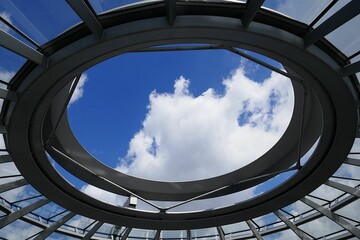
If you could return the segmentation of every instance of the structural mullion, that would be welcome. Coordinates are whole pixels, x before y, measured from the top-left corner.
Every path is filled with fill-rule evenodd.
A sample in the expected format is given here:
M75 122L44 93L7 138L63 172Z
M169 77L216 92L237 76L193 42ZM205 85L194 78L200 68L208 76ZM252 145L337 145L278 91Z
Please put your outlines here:
M342 218L338 215L318 204L314 202L307 198L304 198L300 200L307 205L313 208L336 223L347 230L355 236L359 238L360 238L360 229L358 229L350 223Z
M359 198L360 198L360 190L337 182L335 182L331 180L327 180L324 184L328 185L329 186L337 189L350 194Z
M357 61L357 62L347 65L343 68L343 74L345 75L349 75L354 74L360 72L360 61Z
M48 227L44 230L38 235L33 239L36 240L41 240L45 239L49 236L55 231L62 225L68 221L77 214L71 212L70 213L66 215L62 218Z
M251 221L247 220L246 222L249 227L254 235L258 240L263 240L262 236L260 234L256 229L254 225Z
M307 34L304 38L304 43L306 47L307 47L313 44L342 25L350 20L360 14L360 1L351 1L321 24L316 28Z
M0 125L0 134L4 134L7 133L7 129L5 125Z
M24 57L38 64L46 65L47 60L45 56L41 53L34 49L30 47L21 41L4 31L0 29L0 46L2 46L7 49Z
M165 0L166 16L168 21L170 25L174 25L173 24L176 18L176 0Z
M0 229L11 223L15 221L32 211L50 202L50 200L46 199L42 199L29 205L17 211L11 213L4 217L0 220Z
M217 226L219 227L216 227L220 240L225 240L225 235L223 230L221 226Z
M154 240L160 240L160 236L161 230L157 230L155 235Z
M10 182L0 185L0 193L4 192L20 187L28 184L28 182L24 179L18 179L20 180L16 180L12 182Z
M3 99L14 101L16 100L16 93L12 91L5 89L0 88L0 98Z
M82 0L66 0L67 2L71 7L83 21L90 30L96 37L99 41L102 37L104 32L102 27L96 16L87 4Z
M344 163L351 165L358 166L360 167L360 159L348 158L346 159L345 159Z
M191 230L187 230L187 240L191 240L192 236L191 238Z
M91 238L103 224L103 222L97 222L91 229L82 239L85 240L90 240Z
M280 218L300 239L306 240L310 240L310 238L301 230L285 216L281 213L279 211L275 211L274 214Z
M132 228L129 227L127 228L126 229L121 237L121 240L126 240L128 237L132 229Z
M12 157L9 155L1 155L0 158L0 163L2 163L13 162Z
M241 20L245 29L247 29L249 25L255 16L257 12L261 7L265 0L248 0L246 4L246 7L244 15L243 15Z

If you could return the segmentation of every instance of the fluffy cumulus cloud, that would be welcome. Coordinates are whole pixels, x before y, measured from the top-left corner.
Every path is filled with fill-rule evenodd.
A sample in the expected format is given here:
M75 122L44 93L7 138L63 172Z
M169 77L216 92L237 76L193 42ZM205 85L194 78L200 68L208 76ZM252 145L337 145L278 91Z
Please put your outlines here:
M88 77L86 73L83 73L81 76L79 81L71 98L69 104L70 105L74 103L80 99L83 96L84 92L84 87L85 83L88 79Z
M160 93L153 91L149 97L148 111L142 127L130 141L127 156L121 158L117 170L133 175L158 180L174 181L207 178L226 173L236 169L249 163L263 154L274 145L284 132L289 122L293 107L293 92L290 80L276 73L272 73L270 77L261 83L251 80L245 76L245 68L242 64L233 74L223 81L225 90L223 95L218 95L214 89L209 89L198 96L192 96L190 89L190 80L181 76L175 81L173 93Z
M10 71L6 71L2 70L4 71L0 71L0 79L4 81L9 82L11 79L15 74L15 72Z

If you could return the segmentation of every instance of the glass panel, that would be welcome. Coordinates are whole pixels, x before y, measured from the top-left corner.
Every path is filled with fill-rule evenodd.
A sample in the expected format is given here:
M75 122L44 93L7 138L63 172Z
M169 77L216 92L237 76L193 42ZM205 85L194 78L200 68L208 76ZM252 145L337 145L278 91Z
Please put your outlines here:
M322 185L319 187L311 193L310 194L310 195L321 198L331 201L340 196L343 192L334 188L330 187L326 185ZM316 201L314 200L316 199L312 198L313 201ZM321 204L324 203L323 201Z
M156 231L154 230L137 229L132 229L129 235L129 237L135 238L146 239L153 239L155 237Z
M141 0L121 0L123 1L115 0L105 0L107 1L101 0L89 0L95 12L99 14L107 11L116 9L116 8L124 6L130 4L141 2L145 2L147 1Z
M162 239L186 239L187 237L187 232L182 230L183 231L178 230L180 231L163 230L162 232L161 230L160 237Z
M286 240L291 239L293 240L300 239L293 231L289 230L284 230L286 231L281 231L281 232L268 235L264 236L263 237L264 240Z
M331 16L340 9L344 6L349 2L352 0L341 0L337 1L335 5L314 25L314 29L315 28L318 26Z
M274 227L274 224L279 222L282 223L280 219L274 214L273 213L269 213L269 214L264 215L254 219L252 220L260 227L260 231L262 231L270 229Z
M349 186L354 187L360 184L360 167L346 164L342 164L340 168L337 170L333 176L336 176L345 178L347 179L329 178L332 180Z
M2 0L0 3L0 11L7 15L11 22L15 26L39 44L43 44L50 40L75 24L80 22L80 19L65 1L31 0L33 1L13 0Z
M46 220L47 219L52 219L50 220L55 221L59 218L56 217L52 218L51 217L55 216L55 215L60 214L60 219L65 213L61 213L63 212L65 209L56 204L52 202L45 205L40 208L33 211L33 213L38 215L42 217L42 219ZM44 222L46 222L45 220Z
M308 24L312 22L331 1L332 0L314 1L309 1L287 0L280 0L276 1L272 0L266 0L263 6L272 9L288 16L294 19Z
M7 200L7 201L16 205L17 206L21 207L21 208L31 204L32 203L40 200L41 198L42 197L33 198L35 199L23 200L36 196L40 195L39 194L31 185L28 185L21 187L2 193L0 196Z
M68 225L78 229L83 229L87 227L94 222L94 220L80 215L77 215L75 216L67 222L66 221L66 225ZM91 227L88 228L91 229Z
M359 51L360 49L360 36L359 31L354 30L357 29L360 24L360 15L358 15L358 16L352 19L335 30L329 34L325 37L328 40L336 47L341 51L347 56L349 56Z
M311 235L317 238L319 238L327 234L336 232L343 229L343 228L338 225L326 217L322 217L320 218L312 221L302 225L298 226L300 229L306 232L311 233Z
M108 224L106 223L104 224L99 228L97 232L94 236L97 236L102 237L107 236L111 233L112 234L114 233L114 229L118 227L115 226L114 228L114 225ZM122 231L120 231L120 233L121 235ZM118 235L119 235L119 234L115 234Z
M337 211L335 212L346 217L348 217L356 221L360 222L360 216L359 212L360 208L360 199L358 200L356 200L356 201L349 204Z
M36 234L43 230L43 229L40 228L20 220L16 220L16 221L8 225L1 229L0 234L0 239L27 239L27 238ZM18 230L21 229L21 231Z
M53 233L48 237L45 239L50 240L76 240L74 239L78 240L80 238L77 238L66 235L58 233Z
M203 228L205 229L201 229L191 230L191 235L192 239L197 238L202 238L206 237L208 239L218 239L218 233L216 228Z
M15 74L22 66L26 61L26 59L2 47L0 47L0 60L1 58L0 65L0 80L2 80L8 83Z
M5 145L4 138L3 134L0 134L0 150L3 149L1 150L5 150L6 146ZM8 152L6 151L0 151L0 155L8 155ZM3 99L1 99L1 104L3 103Z

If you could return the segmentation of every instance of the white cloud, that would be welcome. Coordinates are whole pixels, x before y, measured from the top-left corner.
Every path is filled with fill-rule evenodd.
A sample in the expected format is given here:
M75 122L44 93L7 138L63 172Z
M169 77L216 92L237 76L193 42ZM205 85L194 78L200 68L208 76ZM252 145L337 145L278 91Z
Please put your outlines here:
M70 105L74 103L80 99L83 96L84 92L84 87L85 83L88 79L88 77L86 73L83 73L81 76L79 81L71 98L69 104Z
M0 80L2 80L6 82L9 82L15 74L15 72L11 71L0 71Z
M199 179L211 177L232 171L249 163L262 155L276 143L285 130L290 120L293 107L293 92L290 80L274 72L262 84L245 77L245 66L240 66L231 76L223 81L225 91L224 95L217 95L215 89L209 89L199 96L192 96L189 87L191 81L181 77L175 81L173 93L160 93L153 91L149 97L148 112L141 128L130 141L127 156L122 158L117 170L133 175L158 180L175 181Z
M4 19L10 23L12 23L10 18L10 14L6 12L0 12L0 16ZM0 30L2 30L6 32L9 32L10 30L10 29L6 24L1 21L0 22Z

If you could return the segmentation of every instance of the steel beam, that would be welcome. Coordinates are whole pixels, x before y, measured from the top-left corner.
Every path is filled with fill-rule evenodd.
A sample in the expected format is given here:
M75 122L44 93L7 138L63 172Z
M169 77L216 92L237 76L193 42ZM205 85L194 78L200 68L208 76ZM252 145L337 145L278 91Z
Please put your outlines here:
M316 28L307 34L304 38L304 43L305 47L307 47L313 44L339 27L353 18L360 14L360 1L351 1L321 24Z
M279 211L275 211L274 214L280 218L300 239L306 240L310 240L310 238L300 229L285 216L281 213Z
M96 37L99 40L101 40L103 33L104 32L102 27L96 16L90 8L85 2L84 0L66 0L67 2L76 13L83 21L90 30Z
M244 15L243 15L241 20L245 29L247 29L250 23L253 19L255 16L257 12L261 7L265 0L248 0L246 5L246 9Z
M360 159L348 158L346 158L344 162L345 163L350 165L359 166L360 168Z
M100 222L100 221L96 223L91 229L82 239L83 240L90 240L91 238L96 232L103 224L103 222Z
M187 230L187 240L191 240L191 230Z
M7 130L5 125L0 125L0 134L4 134L7 133Z
M248 220L246 222L249 227L254 235L258 240L263 240L263 239L259 232L258 232L253 224L254 223L250 223L252 222Z
M43 240L47 238L49 236L55 231L62 225L68 221L69 220L76 215L75 213L71 212L70 212L62 218L56 222L49 226L33 239L36 240Z
M323 184L325 184L329 186L337 189L350 194L359 198L360 198L360 190L340 183L329 180L328 180Z
M343 68L343 74L346 75L350 75L360 72L360 61L357 61L357 62L347 65Z
M3 99L14 101L16 100L16 93L12 91L5 89L0 88L0 98Z
M166 17L170 25L174 25L173 24L176 18L176 0L165 0Z
M4 163L11 162L13 161L10 155L1 155L0 158L0 163Z
M128 237L132 229L133 228L127 227L129 228L125 228L127 229L125 230L123 235L121 236L121 240L126 240Z
M155 235L154 240L160 240L160 236L161 230L157 230Z
M302 202L318 211L319 212L333 221L339 225L347 230L355 236L359 238L360 238L360 229L357 228L347 221L342 218L338 215L318 204L305 197L305 198L300 199Z
M17 211L11 213L4 217L0 220L0 229L13 222L17 220L28 213L50 202L50 200L46 199L42 199L29 205Z
M223 230L221 226L216 227L217 229L217 230L220 240L225 240L225 235Z
M20 180L16 180L12 182L10 182L0 185L0 193L4 192L20 187L28 184L28 182L24 179L18 179Z
M43 54L32 48L27 45L21 41L4 31L0 29L0 46L1 46L28 59L38 64L44 65L48 64L46 58Z

